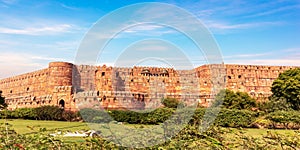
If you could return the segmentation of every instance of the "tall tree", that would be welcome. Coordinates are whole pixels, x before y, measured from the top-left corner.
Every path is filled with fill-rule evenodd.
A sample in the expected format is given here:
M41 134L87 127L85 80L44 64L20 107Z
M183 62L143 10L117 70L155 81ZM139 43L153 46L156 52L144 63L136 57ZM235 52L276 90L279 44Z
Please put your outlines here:
M292 109L299 110L300 110L300 68L294 68L296 69L291 69L284 72L280 74L278 78L274 81L271 88L272 94L271 98L284 99L291 105Z
M5 99L6 98L2 97L2 91L0 91L0 110L6 108L7 106L7 104L5 103Z
M254 107L256 107L256 103L255 99L251 98L247 93L243 92L236 92L236 93L230 90L226 89L225 90L221 90L216 96L215 103L214 101L213 106L219 106L222 102L222 107L230 109L250 109Z

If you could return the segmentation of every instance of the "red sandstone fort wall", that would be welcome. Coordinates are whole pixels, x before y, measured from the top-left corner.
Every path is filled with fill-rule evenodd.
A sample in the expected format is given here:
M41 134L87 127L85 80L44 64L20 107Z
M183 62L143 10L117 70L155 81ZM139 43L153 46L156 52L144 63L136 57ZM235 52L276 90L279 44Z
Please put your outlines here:
M6 98L6 101L10 107L15 108L22 105L29 107L35 107L40 104L39 103L34 101L35 100L39 101L44 98L48 100L52 98L47 94L51 91L48 88L49 72L49 68L17 76L4 79L0 81L0 88L3 92L3 96L7 97Z
M271 94L271 87L274 80L278 77L280 73L290 69L295 68L295 66L270 66L248 65L234 65L226 64L224 69L219 65L204 65L197 68L196 69L198 73L201 99L206 102L211 101L213 97L216 93L212 94L211 91L213 85L218 85L218 83L213 83L214 79L216 78L215 75L225 74L220 71L225 71L227 77L224 77L225 87L230 90L243 92L247 92L251 96L255 98L260 101L266 100ZM217 73L212 73L213 70ZM222 77L217 77L220 78ZM221 81L223 80L218 80Z
M296 67L288 66L268 66L246 65L226 65L227 78L226 82L227 80L226 88L235 91L239 91L246 92L253 97L257 98L259 100L265 100L272 94L271 91L271 87L273 82L279 75L281 73L285 71Z
M45 105L63 105L65 109L72 110L76 110L78 102L82 101L90 103L94 105L100 105L106 108L117 109L125 107L147 107L151 105L160 106L160 99L163 97L174 97L187 102L194 102L196 101L205 106L211 102L216 94L217 90L211 91L220 87L236 91L246 92L259 100L264 100L271 95L270 87L279 74L284 71L295 67L285 66L268 66L246 65L206 65L200 66L192 70L175 70L171 68L140 67L126 68L121 68L102 66L74 65L70 63L62 62L51 62L48 68L41 70L1 80L0 81L0 90L2 90L10 109L25 107L35 107Z
M63 100L66 108L70 108L71 106L70 102L71 98L72 88L72 64L63 62L51 62L48 68L33 72L1 80L0 81L0 88L3 92L3 96L6 97L6 101L9 105L9 109L13 109L23 107L35 107L45 105L59 105L59 100Z

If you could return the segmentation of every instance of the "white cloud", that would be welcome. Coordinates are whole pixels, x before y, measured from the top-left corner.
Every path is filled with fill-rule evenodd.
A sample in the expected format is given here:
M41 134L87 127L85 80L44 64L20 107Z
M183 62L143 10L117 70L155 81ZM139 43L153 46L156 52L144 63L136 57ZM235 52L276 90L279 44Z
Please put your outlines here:
M31 72L40 69L45 68L49 65L47 63L51 61L67 61L64 59L60 58L56 58L44 56L40 56L29 54L21 53L4 52L0 53L0 68L4 71L1 71L0 76L0 78L4 78L21 74L28 72Z
M196 15L200 22L202 23L214 33L216 33L235 30L244 29L250 29L254 28L265 27L276 26L284 24L284 22L280 21L259 21L255 22L255 21L251 22L247 21L237 23L234 21L224 21L221 19L214 19L213 17L209 17L214 13L219 13L223 11L224 10L232 11L232 10L227 7L219 6L219 7L211 9L209 9L195 10ZM152 19L158 21L157 23L160 23L159 20L168 20L167 22L174 24L177 26L181 27L183 29L191 31L199 30L199 24L193 17L189 18L186 17L190 17L186 14L184 14L179 11L170 10L166 10L166 8L155 8L145 9L141 8L140 10L135 13L139 14L136 16L144 16L142 17L147 18L150 20ZM154 26L148 26L148 27L143 30L145 30L154 31L159 29L158 27ZM127 32L135 33L136 30L132 29ZM161 30L166 30L166 28L162 28ZM170 33L176 33L174 31ZM171 18L170 17L170 16L175 16ZM165 12L166 13L161 13L161 12ZM136 31L140 31L142 30L138 30Z
M280 66L300 66L300 62L299 59L292 59L289 58L285 59L251 59L245 60L247 59L239 60L230 60L226 61L225 59L225 63L232 64L237 64L254 65L263 65Z
M224 59L227 59L238 58L236 59L241 58L250 58L254 57L267 56L273 53L270 52L268 53L254 54L240 54L227 56L223 56Z
M137 25L126 30L123 32L135 33L141 31L150 31L157 30L163 28L162 26L154 25L141 24L137 24Z
M2 0L0 1L6 4L10 4L10 5L15 3L19 0Z
M266 65L278 65L283 66L281 65L294 66L300 66L300 48L289 48L287 49L283 49L270 51L265 53L249 54L240 54L228 56L224 56L225 62L225 63L244 64Z
M54 61L67 61L63 58L59 58L51 57L37 56L31 56L31 59L34 60L39 60Z
M274 25L280 25L284 23L280 22L260 22L248 23L234 24L230 24L217 21L211 21L207 20L209 21L204 21L204 22L208 28L215 30L213 29L221 30L219 29L223 30L238 29L247 29L251 28L267 26Z
M0 27L0 33L8 34L12 34L29 35L51 35L61 33L70 32L73 26L68 24L59 24L61 25L48 26L36 27L32 28L28 28L18 29L14 28Z
M259 17L269 15L275 14L280 12L289 10L294 9L299 9L300 7L300 5L290 5L292 6L287 6L273 9L266 11L261 11L258 13L257 13L250 15L244 17L246 18Z
M71 6L61 3L61 5L60 3L61 7L71 10L79 10L79 8Z

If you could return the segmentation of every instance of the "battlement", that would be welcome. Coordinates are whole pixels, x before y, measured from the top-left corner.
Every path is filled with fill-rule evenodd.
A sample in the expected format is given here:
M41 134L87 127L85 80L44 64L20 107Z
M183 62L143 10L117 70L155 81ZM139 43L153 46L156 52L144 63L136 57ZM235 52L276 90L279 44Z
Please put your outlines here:
M0 80L0 88L3 92L2 94L7 100L10 109L25 107L35 107L43 105L55 105L62 106L66 109L73 110L77 109L76 102L81 101L92 102L96 105L104 105L102 107L116 109L125 107L142 107L147 108L151 105L160 106L160 100L164 97L172 97L186 101L191 103L197 101L206 107L213 100L217 90L211 90L220 87L236 91L246 92L258 100L266 100L271 94L271 85L281 72L291 69L299 66L273 66L251 65L227 64L211 64L203 65L191 70L176 70L173 68L147 67L140 66L128 67L114 67L103 65L99 66L83 65L76 65L66 62L50 62L48 68Z

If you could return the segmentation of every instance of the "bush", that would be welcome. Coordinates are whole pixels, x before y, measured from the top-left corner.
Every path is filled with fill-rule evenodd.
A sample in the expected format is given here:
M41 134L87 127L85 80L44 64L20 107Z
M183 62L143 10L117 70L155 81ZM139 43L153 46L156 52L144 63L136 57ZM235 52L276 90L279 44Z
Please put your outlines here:
M149 113L148 114L144 119L143 123L144 122L148 124L157 124L161 123L165 121L173 114L175 110L170 108L159 108Z
M116 110L114 110L110 111L110 114L116 121L121 122L126 122L132 124L158 124L163 122L166 120L173 114L174 110L175 109L165 108L158 108L151 112L143 113L136 112L132 111Z
M30 119L35 119L37 118L37 114L35 108L20 108L18 109L17 109L14 111L12 113L14 117L15 118Z
M109 122L114 120L120 122L126 122L132 124L157 124L162 123L168 119L174 112L174 109L168 108L159 108L151 112L143 113L131 111L123 110L112 110L107 112L101 111L103 110L98 110L87 108L80 110L80 114L84 120L84 121L88 122L103 123Z
M68 111L65 110L65 112L64 110L62 114L63 120L68 121L76 121L81 120L80 115L78 112Z
M268 120L272 121L274 129L275 128L282 128L279 126L283 126L285 128L299 128L300 124L300 112L296 111L276 111L271 113L266 116L266 119L270 119Z
M234 109L246 109L250 110L251 108L256 107L256 103L255 99L251 98L247 93L243 92L236 92L236 93L227 89L223 90L221 90L216 96L215 103L214 101L213 106L217 106L221 105L223 107L221 108Z
M119 122L126 122L132 124L139 124L141 123L143 119L146 115L145 113L140 113L132 111L115 110L112 110L110 113L110 114L114 120L118 121Z
M12 111L6 110L0 111L0 118L15 119L20 119L39 120L56 120L60 121L64 120L65 121L69 121L80 120L80 114L79 116L78 112L66 111L56 106L40 106L42 107L32 108L19 108Z
M206 110L205 108L197 108L195 111L193 116L191 120L190 119L190 124L197 125L201 125L202 121L203 118Z
M63 120L63 116L62 115L64 110L57 106L40 106L42 107L37 107L36 110L36 114L38 119L41 120L59 120L57 121Z
M0 118L17 119L37 119L37 115L35 109L36 108L19 108L13 111L6 110L0 111Z
M11 111L5 110L1 110L0 113L0 119L9 118L11 118L7 116L11 116Z
M83 120L87 122L100 123L106 123L112 121L111 117L110 117L106 114L108 113L101 110L97 110L89 108L83 108L85 109L81 109L79 112Z
M269 101L265 102L259 103L259 109L267 113L273 112L276 111L291 111L293 110L290 103L287 102L285 98L279 98L272 96L270 98L269 96Z
M121 110L114 110L108 111L96 110L89 108L82 109L78 112L65 111L59 107L53 106L41 106L43 107L34 108L18 109L14 111L1 112L2 119L4 115L7 114L7 118L37 119L40 120L61 120L74 121L75 119L79 120L80 116L87 122L100 123L106 123L114 120L120 122L126 122L132 124L159 124L164 122L170 118L173 114L173 121L181 122L186 119L184 114L179 110L179 112L175 114L175 109L169 108L158 108L151 112L143 113L131 111ZM238 110L222 109L216 118L215 125L227 127L249 127L255 119L258 114L254 112L246 110ZM194 112L193 116L189 123L195 125L199 125L202 123L204 115L206 112L206 108L197 108Z
M161 101L161 102L165 107L170 108L176 108L181 105L182 105L184 104L175 98L170 98L166 97L168 98L163 98Z
M237 110L223 109L219 114L216 120L216 124L225 127L250 127L252 123L253 121L254 123L256 116L257 118L257 113L251 111L245 110Z
M166 108L160 108L148 113L140 113L131 111L127 111L115 110L111 111L110 114L116 121L121 122L126 122L132 124L158 124L162 123L168 119L169 119L169 117L173 115L175 111L174 109ZM215 125L226 127L250 127L252 123L253 122L254 122L257 116L257 113L251 111L245 110L238 110L222 109L216 118L215 123ZM197 108L195 111L193 116L189 123L195 125L199 125L202 123L205 112L206 114L206 109L202 108ZM182 118L180 119L184 119L186 118ZM179 114L174 114L177 115Z
M252 123L253 122L254 122L257 115L257 113L251 111L245 110L240 110L232 109L234 110L228 109L222 109L216 117L214 124L218 126L227 127L250 127ZM202 108L196 110L192 120L191 119L190 124L199 125L202 123L204 115L205 115L206 111L206 109L202 109Z

